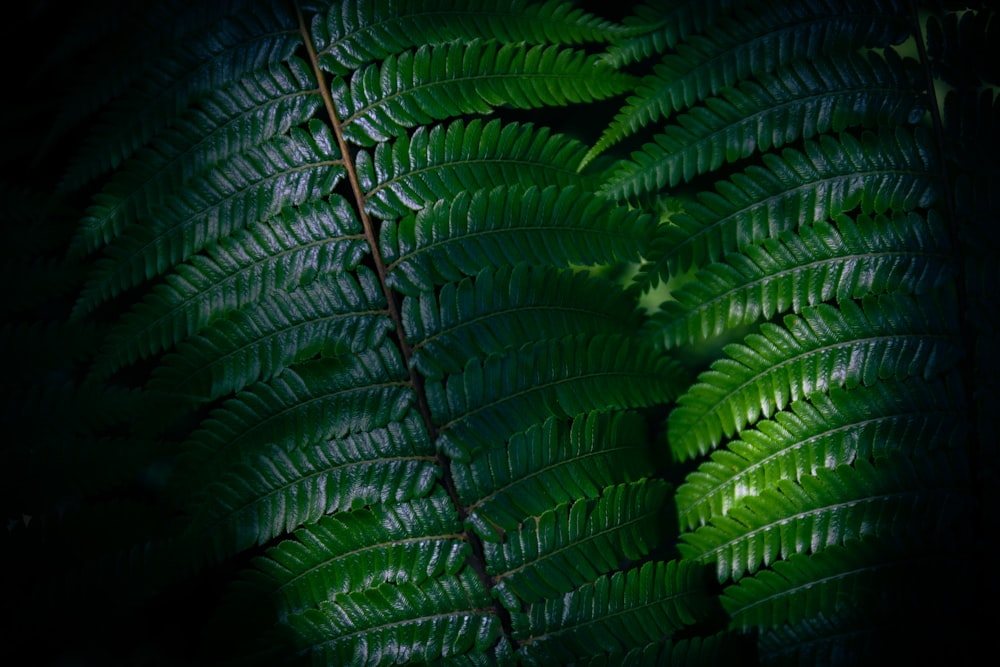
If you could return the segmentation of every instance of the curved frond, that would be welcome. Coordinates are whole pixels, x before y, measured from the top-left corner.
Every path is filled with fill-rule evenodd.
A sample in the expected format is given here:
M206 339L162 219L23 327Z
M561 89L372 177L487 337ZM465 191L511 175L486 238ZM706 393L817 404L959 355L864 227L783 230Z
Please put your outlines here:
M334 594L362 590L391 582L410 582L415 584L459 571L468 555L469 546L463 541L457 515L446 496L436 496L351 510L323 516L316 522L301 528L254 560L252 568L246 571L236 583L232 596L237 602L266 597L273 601L278 619L319 606Z
M296 633L301 651L309 654L314 663L342 665L392 663L404 656L407 661L438 664L439 659L462 655L470 651L486 654L502 632L499 619L491 612L488 594L475 575L467 569L454 576L446 576L425 582L419 587L411 583L385 584L362 591L337 594L319 608L288 617L288 623Z
M523 612L512 614L515 635L520 643L519 657L523 664L532 665L564 664L580 655L590 655L599 651L623 653L626 647L645 644L671 634L705 617L708 609L704 571L700 565L690 561L652 562L602 577L565 595L531 605Z
M197 107L188 111L122 165L93 201L81 221L72 249L76 252L89 253L117 238L127 226L151 215L157 206L162 205L172 192L213 166L306 122L321 104L314 78L303 61L291 57L287 62L253 72L231 87L216 91L200 99Z
M353 0L349 2L334 3L326 15L314 19L312 30L322 66L333 74L346 75L367 65L414 47L480 39L491 39L506 43L549 44L572 44L607 41L618 30L616 25L577 8L572 3L559 0L540 2L517 0L485 4L474 0L408 0L396 3L388 16L379 3L368 0Z
M267 383L257 382L227 401L209 416L185 444L185 451L175 472L175 483L187 486L210 480L228 462L248 458L255 461L262 446L276 445L287 451L354 433L372 431L402 417L412 401L412 393L405 381L405 372L395 351L384 346L377 351L340 355L334 358L300 364L283 370Z
M595 55L588 56L584 51L544 45L529 47L521 43L500 45L495 42L472 41L467 43L457 42L434 47L422 46L414 52L404 52L352 74L349 86L339 78L335 80L332 92L342 114L345 139L360 145L368 146L404 135L412 128L466 114L487 114L499 106L526 109L573 104L606 98L622 92L632 83L632 78L601 63Z
M450 457L459 461L468 461L475 455L501 445L512 435L549 416L569 417L596 409L621 409L648 405L673 398L680 384L681 370L675 361L653 355L650 350L634 346L629 339L615 336L578 337L526 345L519 349L482 360L470 359L462 374L450 376L442 383L428 383L426 390L431 411L439 428L438 447Z
M665 175L664 185L671 187L755 154L828 132L841 132L851 127L903 126L918 122L926 111L921 84L921 73L912 60L903 61L890 49L884 57L872 54L865 58L856 55L794 61L772 73L762 73L734 88L725 88L716 96L706 98L701 105L675 116L632 160L620 166L612 176L613 181L630 180L638 170L654 170ZM639 130L641 118L626 117L620 127L613 124L589 153L583 164L620 139Z
M347 275L317 280L289 292L274 292L257 303L215 323L198 335L182 342L175 353L167 356L160 367L154 370L149 389L181 394L202 400L212 400L228 393L241 390L256 380L268 380L283 369L298 361L305 361L317 354L327 357L346 352L360 353L366 349L378 349L392 324L386 315L384 295L372 274L359 268L357 282Z
M74 316L79 317L122 291L162 274L206 247L239 229L275 216L286 206L295 206L329 196L345 173L335 141L326 127L314 121L309 131L293 128L290 135L283 135L230 160L224 166L185 188L157 209L155 216L131 227L105 249L105 256L96 262L74 310Z
M814 553L828 547L870 535L898 537L920 533L926 536L948 534L952 523L968 509L971 499L966 489L967 473L961 463L957 465L941 452L912 460L895 454L872 463L858 459L853 466L841 465L833 469L819 468L814 475L803 476L798 482L780 480L775 487L762 490L693 532L682 534L678 548L685 559L714 563L719 581L734 580L796 553Z
M893 0L864 3L864 10L855 2L785 2L779 1L736 8L733 15L713 23L710 31L690 37L665 56L653 72L642 81L591 152L591 157L654 122L663 119L736 85L799 59L814 59L821 55L846 51L863 46L876 46L901 42L909 26ZM780 91L782 77L769 79L776 88L770 94L786 96L792 91ZM648 165L650 160L633 156L638 165ZM752 105L757 108L764 105L764 100L755 100ZM727 123L723 120L714 122L721 126ZM810 117L821 118L815 111Z
M949 376L946 381L929 382L913 379L903 382L884 381L850 390L831 388L829 394L817 393L791 403L789 411L783 411L741 433L741 438L729 442L685 478L675 497L680 525L689 530L709 522L713 517L723 515L756 490L775 487L780 479L798 480L805 475L815 475L819 468L850 464L857 459L879 459L896 450L910 456L924 456L927 450L959 447L968 433L964 412L964 396L954 376Z
M593 412L570 420L548 419L512 436L504 448L494 447L469 463L453 462L452 469L458 495L466 507L467 523L485 540L500 541L504 531L517 529L525 518L539 515L548 509L580 499L599 497L603 489L647 477L655 471L646 445L647 433L645 420L636 412Z
M724 262L713 263L698 271L691 280L672 293L646 325L646 331L667 349L701 342L733 328L790 311L798 314L805 307L896 291L920 295L943 286L956 275L947 230L939 215L932 211L923 216L915 212L870 216L861 213L855 219L842 215L835 218L835 226L823 221L781 232L777 238L764 239L761 246L745 246L740 253L727 254Z
M508 348L512 340L522 341L540 337L560 338L589 330L594 334L634 332L638 322L638 314L633 305L624 299L621 287L602 278L567 269L562 271L546 266L532 266L521 262L512 268L482 269L475 277L443 285L437 295L425 291L418 297L405 297L401 308L403 324L407 339L412 342L412 366L426 378L435 380L462 370L469 355L485 357Z
M484 547L488 571L495 576L494 594L511 610L518 610L523 603L535 603L565 594L614 570L622 561L635 561L648 554L660 541L661 511L669 488L660 480L649 480L605 489L599 498L562 504L537 516L525 517L524 526L518 530L506 532L503 544L485 542Z
M648 215L614 206L582 189L564 186L537 187L500 186L492 188L458 192L455 196L430 204L417 214L382 227L381 249L389 272L387 284L405 294L414 295L440 284L475 275L484 267L498 268L523 263L558 266L607 264L628 258L638 259L644 242L652 232L652 220Z
M763 570L726 587L720 599L732 619L731 628L768 630L795 625L824 613L836 613L847 607L858 605L885 608L886 596L900 596L931 567L944 564L940 554L911 540L882 539L866 537L833 545L813 554L791 554L788 559L775 562L770 570Z
M96 377L104 377L127 364L173 348L177 343L230 313L256 302L269 293L291 290L320 276L355 268L367 250L360 225L353 211L341 197L334 195L327 201L318 201L285 211L261 224L237 230L176 267L116 322L91 372Z
M746 638L734 631L724 631L711 635L699 635L688 638L670 639L662 639L630 650L624 654L619 651L609 651L574 663L582 667L706 667L710 665L736 665L745 664L747 656L752 654L752 649Z
M391 144L383 143L376 147L373 156L365 151L358 152L357 165L361 187L366 194L366 206L372 214L384 220L392 219L440 200L450 200L460 194L493 188L499 183L526 188L552 185L563 188L583 184L586 179L575 172L585 148L580 142L529 124L506 123L495 120L484 123L478 118L468 122L461 120L429 128L422 126Z
M212 23L212 27L178 42L147 68L135 83L110 102L103 112L97 125L87 137L79 153L60 184L61 190L72 191L118 165L170 124L199 96L234 83L250 72L287 59L302 44L294 16L283 3L261 3Z
M670 2L653 2L641 3L631 9L633 13L623 19L624 33L610 45L603 57L608 63L618 67L624 67L674 48L691 35L700 33L713 23L718 16L741 4L741 0L674 0Z
M805 142L804 152L792 149L762 156L763 165L749 167L742 173L716 184L716 191L700 193L697 200L684 202L684 212L672 216L669 224L661 224L652 241L648 257L656 258L640 271L637 281L644 286L655 286L659 280L720 259L726 254L777 236L782 232L858 209L865 214L912 209L931 204L938 194L929 135L919 127L912 133L901 128L874 133L866 132L859 138L843 133L837 138L824 134L815 142Z
M810 393L837 387L869 386L882 379L916 377L928 379L951 367L961 353L954 311L932 300L918 299L899 293L865 298L861 305L845 300L838 309L824 304L803 310L802 316L786 315L783 328L772 324L762 324L760 333L748 336L742 345L726 346L727 358L716 361L710 370L699 375L699 382L681 397L668 419L668 436L675 459L686 459L707 453L726 437L785 406L791 400L805 399Z
M46 68L55 67L70 61L78 64L74 79L65 85L67 103L60 108L46 141L47 149L70 129L133 86L152 65L189 40L196 40L210 30L216 22L248 5L247 0L231 0L215 2L210 5L179 0L170 0L166 2L136 4L123 2L110 5L115 11L99 12L90 7L80 7L71 20L74 30L42 57ZM60 16L69 8L46 7L40 11L61 9Z
M426 495L441 473L419 420L406 418L387 425L315 443L308 447L270 444L255 446L246 442L240 447L253 453L241 453L242 460L217 477L205 490L204 498L190 523L191 535L205 535L201 548L219 560L319 520L329 514L361 506L402 502Z

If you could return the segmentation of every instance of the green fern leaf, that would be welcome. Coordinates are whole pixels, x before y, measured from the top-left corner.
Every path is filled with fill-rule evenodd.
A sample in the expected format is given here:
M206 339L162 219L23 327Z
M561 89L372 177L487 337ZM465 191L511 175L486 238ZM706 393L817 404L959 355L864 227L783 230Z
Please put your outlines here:
M513 614L514 632L520 643L519 656L522 664L533 665L565 664L581 655L591 655L599 651L622 653L627 646L641 645L675 632L705 617L708 611L703 569L689 560L652 563L603 577L568 594L529 606L526 611Z
M471 359L461 374L451 376L441 383L428 383L426 390L431 411L439 428L438 446L452 459L468 461L478 452L497 446L515 433L550 416L569 417L595 409L619 409L646 405L671 398L680 384L681 370L672 360L654 356L645 349L635 349L629 339L609 336L594 337L577 336L570 339L530 344L509 353L492 356L482 361Z
M485 540L500 542L504 531L513 530L528 517L537 516L549 509L575 500L598 497L604 488L641 479L655 472L645 445L647 434L645 421L635 412L593 412L570 420L548 419L512 436L505 448L494 448L468 463L454 462L451 469L461 501L466 506L467 524Z
M632 179L638 169L653 170L666 175L665 185L672 187L761 151L765 151L831 131L841 132L850 127L901 126L919 121L925 112L920 90L920 72L911 64L907 69L894 51L888 50L885 58L873 54L868 57L828 58L812 61L794 61L772 73L758 74L755 80L742 83L738 88L724 88L719 95L702 100L704 104L679 115L642 148L643 155L619 167L612 177L616 182ZM638 119L630 119L617 133L605 135L588 154L584 163L626 134L636 132Z
M913 379L905 382L880 382L846 391L835 387L828 394L814 393L806 400L792 401L789 411L778 412L772 420L762 421L719 450L686 477L675 495L681 527L690 530L707 523L714 517L723 515L754 490L774 488L780 479L798 480L804 475L814 475L820 467L831 468L861 459L881 458L891 451L900 451L908 455L923 455L925 450L941 447L958 447L967 434L962 405L964 397L953 376L947 383L937 381L930 383Z
M920 532L927 536L946 533L957 518L966 511L971 499L962 488L967 482L963 467L940 453L911 461L897 454L873 463L858 459L853 466L841 465L833 469L819 468L814 475L803 476L798 483L781 479L774 488L764 489L705 526L681 535L682 542L678 546L683 558L715 563L719 581L736 580L791 554L813 552L868 535L894 537Z
M937 196L929 136L919 128L912 134L899 128L894 132L864 133L860 140L844 133L837 139L824 135L816 142L806 142L804 152L786 148L781 157L770 153L761 157L765 166L751 166L746 171L716 185L716 192L699 194L698 201L684 202L684 213L671 216L670 224L660 225L647 256L657 258L644 268L636 279L640 286L655 286L659 280L720 259L725 255L802 225L836 216L859 208L865 214L912 209L930 204Z
M47 67L58 67L61 63L76 62L79 67L73 80L65 86L67 104L61 105L45 143L47 149L83 120L131 88L159 61L167 60L173 51L184 49L182 45L202 39L241 4L232 2L190 6L182 1L132 5L115 12L81 11L73 17L73 33L49 50L44 59Z
M484 357L506 350L511 340L529 340L542 331L546 337L558 338L589 330L596 334L634 331L638 318L633 306L623 299L620 287L602 278L569 270L561 271L545 266L535 267L522 263L511 268L483 269L474 277L443 285L438 295L428 292L405 298L401 307L404 331L412 346L411 364L425 379L438 380L446 375L462 372L468 353L478 349L477 356Z
M477 118L467 123L461 120L431 128L419 127L408 137L402 137L393 144L378 144L373 156L364 151L357 153L357 167L361 186L366 195L366 206L370 213L386 221L422 208L428 203L451 199L463 193L492 188L500 182L524 187L552 185L562 187L581 185L585 180L575 172L585 147L580 143L560 135L551 135L547 128L536 129L530 124L502 124L498 119L485 123Z
M624 18L623 24L626 28L621 36L610 45L603 57L608 63L618 67L624 67L674 48L692 34L697 34L713 23L719 15L740 4L739 0L673 0L669 2L645 3L632 8L633 14Z
M649 216L616 207L575 187L526 188L514 186L459 192L452 198L434 203L414 216L407 216L396 225L385 225L382 230L381 247L389 273L387 284L405 294L414 295L443 283L475 275L484 267L498 268L523 262L557 266L607 264L629 257L638 258L642 245L652 230Z
M411 583L387 584L361 591L334 595L331 601L287 620L297 634L302 653L308 653L314 664L389 664L400 661L436 663L442 658L459 656L468 652L487 653L501 634L500 621L490 610L488 594L475 576L466 570L453 577L443 577L417 586Z
M319 520L324 515L366 505L403 502L426 495L441 473L418 420L408 418L385 426L328 440L308 447L282 447L268 443L257 446L208 487L190 525L191 534L207 536L201 548L216 559L220 560Z
M599 62L596 56L587 56L583 51L543 45L528 47L522 44L499 45L495 42L472 41L468 43L453 43L435 47L423 46L414 52L404 52L352 74L349 85L337 78L332 87L333 97L342 114L345 139L359 145L368 146L404 135L414 127L467 114L487 114L499 106L527 109L599 100L622 92L631 84L631 77Z
M792 400L803 399L815 391L825 391L836 386L851 388L862 384L870 386L880 379L918 377L928 379L949 368L961 354L953 314L939 305L902 294L892 294L877 298L864 298L862 307L849 300L842 303L839 310L825 304L803 310L802 316L786 315L784 327L764 323L759 334L747 336L744 344L725 347L729 358L716 361L710 370L699 376L699 382L682 397L669 417L669 442L676 459L681 460L705 454L722 440L763 416L768 417Z
M91 132L60 185L62 191L73 191L94 178L117 166L150 140L160 130L169 125L196 99L209 91L230 85L254 70L287 60L301 43L294 16L279 2L256 6L213 23L212 28L180 41L147 68L135 84L116 97L103 113L97 127Z
M273 444L288 450L381 427L404 415L412 400L412 394L404 380L405 372L397 355L384 345L379 350L301 364L285 369L267 383L255 383L215 410L185 445L185 452L174 475L174 482L183 488L209 480L229 463L243 459L256 460L261 446Z
M590 42L606 42L617 30L616 25L585 12L562 0L535 2L528 0L511 0L487 5L473 0L409 0L395 4L391 15L386 14L382 5L372 1L354 0L333 5L326 15L313 21L312 31L321 64L325 70L338 75L348 75L367 65L414 47L480 39L511 43L544 44L574 44Z
M736 584L727 586L721 597L722 604L732 619L730 627L766 630L796 625L821 613L836 613L846 606L863 605L884 606L884 595L898 595L936 559L925 548L915 545L908 549L895 540L870 538L848 540L842 545L833 545L814 554L793 554L786 560L774 562L772 570L762 570L752 577L744 577Z
M176 267L157 284L114 325L93 367L92 376L106 377L124 365L174 347L179 342L228 314L258 301L269 293L291 290L320 276L356 267L367 249L356 215L341 197L334 195L328 201L320 201L287 210L262 224L238 230Z
M826 302L860 298L866 295L898 291L921 295L946 284L955 275L946 228L937 213L929 212L926 218L916 213L868 216L860 213L855 221L845 215L836 217L836 226L823 222L800 226L796 233L784 230L777 239L765 239L761 246L745 246L741 252L727 255L724 262L710 264L672 294L646 326L646 330L667 348L695 344L734 328L789 311L799 313L804 307Z
M589 154L588 159L657 120L663 119L736 85L795 61L864 46L882 45L901 41L908 27L900 17L894 1L869 2L866 12L848 11L837 2L776 2L763 9L759 6L737 9L734 15L715 22L705 34L692 36L667 55L641 83ZM797 95L791 91L780 91L784 77L768 80L775 85L770 95ZM647 157L633 156L638 166L650 165ZM753 100L752 107L756 110L763 106L763 100ZM733 122L739 121L739 116L730 114ZM693 115L708 116L708 110ZM616 180L626 180L621 174Z
M660 513L667 494L667 487L663 482L651 481L606 488L600 498L563 504L534 517L526 517L524 528L506 533L503 544L485 542L484 547L488 570L495 578L494 594L512 611L518 610L523 603L535 603L565 594L614 570L620 562L637 560L646 555L659 541Z
M456 574L468 556L469 546L463 541L453 508L446 496L439 496L383 505L377 508L365 508L324 516L315 523L296 531L291 537L268 549L263 557L255 558L252 569L245 572L239 583L240 593L244 600L266 596L274 600L279 617L302 612L329 600L331 594L362 590L390 582L409 582L417 584L444 574Z
M724 631L711 635L704 635L680 639L663 639L633 649L624 654L617 651L611 651L576 662L581 667L701 667L711 665L737 665L746 663L746 656L752 654L752 649L738 633L731 631Z
M97 262L74 310L74 316L79 317L120 292L164 273L178 263L186 260L209 244L223 238L237 229L267 220L280 212L283 207L298 205L328 196L345 173L335 142L326 127L314 121L309 132L293 127L290 136L281 136L228 161L224 167L192 184L157 210L157 216L144 225L132 227L105 249L105 257Z
M276 292L227 318L216 322L197 336L186 340L180 345L176 354L168 355L155 371L149 384L150 389L182 394L202 400L213 400L228 393L241 390L256 380L268 380L283 369L298 361L307 360L317 354L326 357L346 352L359 352L380 347L386 333L393 325L386 315L384 297L373 275L359 267L358 282L345 275L315 281L290 292Z
M169 197L169 193L220 162L306 122L321 104L315 81L304 62L295 57L282 64L275 64L264 70L257 70L234 85L201 98L198 107L190 110L122 165L85 213L70 251L88 254L117 238L128 225L148 216Z

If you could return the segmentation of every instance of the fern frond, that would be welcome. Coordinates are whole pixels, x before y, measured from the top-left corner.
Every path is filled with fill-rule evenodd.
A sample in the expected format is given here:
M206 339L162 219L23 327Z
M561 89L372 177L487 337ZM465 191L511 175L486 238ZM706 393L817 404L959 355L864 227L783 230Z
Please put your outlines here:
M834 386L828 394L814 393L805 400L792 401L789 411L778 412L772 420L762 421L719 450L686 477L675 496L681 527L690 530L724 514L744 497L760 489L774 488L780 479L798 480L804 475L814 475L820 467L831 468L861 459L880 459L893 450L908 455L923 455L927 450L959 447L967 433L963 405L965 398L953 375L945 381L927 382L913 379L903 382L884 381L846 391Z
M365 0L354 0L333 5L327 14L314 20L312 30L323 69L338 75L347 75L367 65L414 47L489 38L504 43L555 44L603 43L618 30L616 25L577 8L571 3L558 0L543 2L516 0L486 4L472 0L409 0L397 3L389 16L378 3Z
M105 377L127 364L171 348L215 321L274 292L291 290L320 276L355 268L367 249L361 228L353 211L342 197L335 196L284 211L264 223L237 230L176 267L115 323L91 371L95 377Z
M746 663L746 657L752 653L748 642L735 631L723 631L712 635L702 635L679 639L663 639L633 649L623 654L617 651L606 652L602 655L593 656L575 663L581 667L707 667L711 665L740 665Z
M468 555L469 547L463 540L454 508L446 496L437 496L334 513L300 529L253 561L252 568L244 572L236 583L233 597L237 602L265 598L272 599L278 619L316 607L330 599L331 594L362 590L390 582L407 582L418 584L445 574L455 574L461 569Z
M684 212L672 216L669 224L659 225L647 256L652 259L642 270L636 280L641 286L655 286L659 280L720 259L726 254L777 236L784 231L849 212L859 207L862 214L884 213L890 210L908 210L929 205L937 196L930 136L919 126L911 133L900 128L876 133L865 132L860 139L843 133L836 139L825 134L815 142L806 142L803 152L787 148L780 154L764 154L762 166L752 166L728 180L716 184L716 192L700 192L697 201L684 202ZM655 188L655 179L651 173L640 179Z
M404 299L401 308L404 331L412 346L411 365L426 378L436 380L446 375L461 372L469 355L484 357L506 350L511 340L530 340L542 333L547 337L558 338L589 330L596 334L634 331L639 317L632 304L625 300L620 286L599 277L569 270L560 271L546 266L536 267L521 263L511 268L483 269L474 277L443 285L437 295L429 292Z
M484 124L479 118L467 123L461 120L428 129L424 126L390 144L379 144L372 155L363 150L357 154L357 168L362 189L366 194L366 206L372 214L384 220L392 219L440 200L449 200L463 193L493 188L500 184L542 188L549 185L565 187L583 184L586 180L575 171L585 148L580 142L561 135L552 135L547 128L536 129L532 124L506 123L494 120Z
M177 189L215 165L308 121L321 103L314 78L305 63L293 57L286 62L253 72L232 87L213 92L200 99L198 107L188 111L121 166L85 213L72 248L76 253L89 253L117 238L128 225L148 217Z
M945 663L955 659L964 660L970 647L977 643L976 632L960 618L940 616L940 609L961 609L953 600L936 601L940 607L905 589L902 594L878 604L843 604L837 611L827 610L803 621L760 633L756 652L762 665L852 665L873 664L899 660L911 665L926 662ZM957 585L974 586L971 582L963 581ZM949 568L942 562L941 569Z
M387 224L382 229L381 249L389 272L387 284L405 294L414 295L440 284L478 274L484 267L499 268L525 262L532 264L558 266L607 264L630 257L638 258L644 242L652 232L652 220L648 215L618 207L575 187L521 187L516 185L457 192L454 196L429 205L417 214L404 217L397 225Z
M211 30L216 22L247 8L255 0L228 0L207 5L185 0L169 0L156 3L115 5L115 12L98 12L83 8L72 18L75 30L45 55L46 67L58 67L67 62L64 58L79 58L82 49L87 49L87 59L76 73L79 78L67 84L67 97L70 102L60 112L53 125L61 129L74 125L135 85L146 69L188 40L195 41Z
M533 46L477 41L466 43L451 43L436 47L422 46L414 52L403 52L352 74L349 87L342 79L336 79L331 88L336 103L342 114L345 139L359 145L368 146L406 134L411 128L467 114L487 114L499 106L527 109L549 106L559 106L602 99L621 93L631 85L632 78L599 62L596 55L588 56L583 51L543 45Z
M621 562L639 560L658 544L661 525L660 513L668 491L667 485L657 479L606 488L600 498L563 504L536 516L525 517L524 526L518 530L507 532L503 544L485 541L484 548L488 571L495 576L494 593L509 610L518 610L523 603L536 603L563 595L614 570Z
M638 169L653 169L666 175L665 185L672 187L761 151L765 151L831 131L841 132L850 127L902 126L918 122L926 110L920 86L921 73L912 60L903 61L890 49L884 57L872 53L866 58L857 55L793 61L771 73L762 73L734 88L725 88L717 95L703 100L704 104L678 115L642 148L642 157L633 154L633 160L619 167L611 178L619 181L629 179ZM638 131L643 125L659 119L641 106L637 110L627 107L585 157L584 164L619 140Z
M726 587L720 600L732 619L731 628L770 630L795 625L824 613L836 613L847 607L856 605L884 607L886 596L897 596L908 588L911 582L932 567L943 564L941 556L910 540L881 539L868 537L833 545L810 555L797 553L774 563L771 570L763 570Z
M453 462L452 471L460 499L466 507L467 524L485 540L500 541L504 530L514 530L527 517L537 516L548 509L576 500L598 497L604 488L641 479L654 473L646 443L647 433L645 420L636 412L592 412L569 420L548 419L514 435L504 448L496 447L467 463Z
M431 411L439 428L438 447L450 457L459 461L468 461L476 454L505 442L511 435L551 416L569 417L596 409L621 409L648 405L673 398L680 384L682 371L675 361L653 355L650 350L633 345L629 339L615 336L599 336L592 339L585 335L557 341L545 341L481 360L470 359L462 374L450 376L443 382L427 383L426 390Z
M231 85L250 72L287 59L302 44L294 17L282 3L261 3L212 23L212 29L199 32L175 44L144 71L142 77L106 106L98 123L87 137L60 184L62 191L72 192L96 177L117 166L150 140L156 133L169 125L195 100L209 91Z
M727 255L724 262L713 263L698 271L693 279L672 293L644 328L667 349L698 343L729 329L787 312L800 313L804 307L832 301L840 302L873 294L898 291L921 295L946 284L955 274L947 231L939 214L930 210L925 217L915 212L870 216L860 213L855 220L843 215L837 217L834 225L821 221L800 226L796 232L785 230L776 238L764 239L762 246L745 246L741 252Z
M487 654L502 632L499 618L492 613L488 594L474 574L467 569L454 576L447 576L425 582L419 587L411 583L385 584L362 591L338 594L319 608L289 617L288 623L297 634L301 652L308 654L314 664L354 665L361 664L390 664L401 660L419 663L438 664L442 658L460 656L471 651Z
M878 297L866 297L861 305L845 300L838 309L824 304L803 310L802 316L786 315L783 328L772 324L762 324L760 333L747 336L743 345L729 345L725 349L729 358L718 360L678 402L668 419L668 436L675 459L682 460L707 453L726 437L783 407L791 400L803 399L815 391L825 391L836 386L851 388L862 384L869 386L881 379L914 377L930 378L948 369L961 354L954 312L940 303L896 293Z
M622 653L629 647L661 639L705 617L708 608L703 568L689 561L649 562L639 567L602 577L565 595L531 605L523 612L512 614L515 636L520 643L518 658L526 665L566 664L581 655L591 655L597 652Z
M284 208L327 197L345 173L335 141L325 126L313 120L309 132L293 127L290 136L283 135L230 160L221 169L215 170L170 198L164 205L156 209L156 216L133 226L106 248L104 257L97 261L74 309L74 317L80 317L120 292L162 274L206 247L239 229L272 218Z
M645 77L588 156L592 157L651 123L690 107L741 82L760 77L771 95L779 95L770 105L780 104L782 97L802 97L803 93L785 89L784 76L765 79L761 76L791 62L866 46L881 46L902 41L908 28L893 0L865 3L863 12L852 2L776 2L736 9L734 15L714 22L706 33L692 36L676 46L675 52L668 53L650 75ZM711 121L718 128L741 120L739 113L730 112L726 116ZM705 122L711 111L694 112L689 123ZM761 99L746 102L755 111L768 104ZM640 165L648 165L649 159L639 154L632 157ZM814 119L824 118L818 109L807 117ZM669 146L679 137L664 137ZM662 154L663 149L653 147L648 149ZM729 103L740 106L731 96ZM835 87L843 87L844 83L834 83Z
M412 399L412 393L404 380L406 374L396 353L384 346L378 350L304 363L285 369L267 383L256 383L225 402L221 408L214 410L187 442L175 475L176 482L187 484L186 479L208 481L228 462L246 457L255 461L260 446L274 444L287 451L357 432L368 432L404 415Z
M775 487L762 490L693 532L682 534L678 547L683 558L714 563L719 581L734 580L795 553L815 553L827 547L870 535L894 538L920 533L928 537L947 534L953 522L967 510L972 499L965 488L968 482L965 466L939 453L911 460L899 455L891 455L872 464L865 460L856 460L853 466L841 465L833 469L819 468L814 475L802 476L798 482L780 480Z
M642 3L632 9L632 14L623 19L624 28L622 36L614 40L602 57L611 65L622 68L673 48L693 34L701 33L721 15L740 5L740 0L674 0L670 2Z
M289 292L275 292L249 307L213 324L197 336L186 340L154 370L148 389L180 394L207 401L240 390L257 380L268 380L283 369L298 361L305 361L317 354L326 357L345 352L359 352L380 347L386 333L393 326L386 315L384 295L371 272L358 268L358 282L343 273L333 278L320 279Z
M403 502L426 495L440 475L440 469L416 415L375 428L327 440L308 446L242 443L242 461L232 466L207 487L191 521L189 531L200 539L204 553L220 560L319 520L329 514L367 505Z

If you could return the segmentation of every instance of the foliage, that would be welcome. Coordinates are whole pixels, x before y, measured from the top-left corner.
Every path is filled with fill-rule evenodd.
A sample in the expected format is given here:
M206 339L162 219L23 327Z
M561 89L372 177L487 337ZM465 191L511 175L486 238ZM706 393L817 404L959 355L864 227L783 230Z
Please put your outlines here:
M979 605L998 593L985 567L992 554L998 450L988 402L1000 371L997 334L995 67L988 51L996 20L991 9L889 0L675 0L609 9L559 0L165 2L36 8L10 25L60 37L43 55L16 53L24 110L6 111L11 134L0 197L7 223L7 285L14 285L0 328L8 363L3 455L8 652L29 651L36 664L852 665L921 658L961 664L987 641Z

